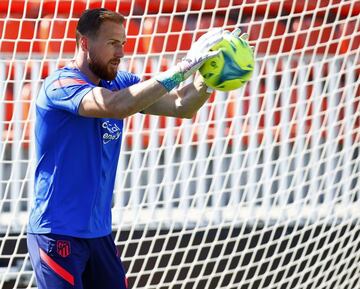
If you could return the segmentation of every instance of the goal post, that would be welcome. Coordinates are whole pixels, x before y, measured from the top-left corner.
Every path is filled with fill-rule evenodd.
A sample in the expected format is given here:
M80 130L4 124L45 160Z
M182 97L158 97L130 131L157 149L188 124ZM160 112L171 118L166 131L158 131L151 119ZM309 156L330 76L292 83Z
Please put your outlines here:
M299 0L203 0L8 0L0 2L0 238L0 288L37 288L26 248L26 225L32 197L35 162L33 129L35 97L46 76L73 58L75 50L75 28L80 14L87 8L104 7L123 13L126 17L127 44L120 68L137 74L143 79L147 79L175 64L199 36L215 26L231 30L238 27L249 34L250 44L254 46L256 62L252 79L243 88L227 93L215 91L193 119L180 119L136 114L125 120L125 130L116 179L112 209L114 238L125 267L131 288L171 289L252 289L333 288L351 289L360 287L360 195L359 188L360 166L359 156L360 126L360 1L322 0L315 1Z

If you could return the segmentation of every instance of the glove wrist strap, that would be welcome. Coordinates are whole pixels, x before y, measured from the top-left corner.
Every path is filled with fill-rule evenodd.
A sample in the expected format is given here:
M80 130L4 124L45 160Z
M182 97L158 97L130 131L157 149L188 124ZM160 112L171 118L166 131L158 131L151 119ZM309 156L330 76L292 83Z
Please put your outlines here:
M182 73L178 71L170 70L161 73L156 76L155 79L169 92L180 84L184 79L183 73Z

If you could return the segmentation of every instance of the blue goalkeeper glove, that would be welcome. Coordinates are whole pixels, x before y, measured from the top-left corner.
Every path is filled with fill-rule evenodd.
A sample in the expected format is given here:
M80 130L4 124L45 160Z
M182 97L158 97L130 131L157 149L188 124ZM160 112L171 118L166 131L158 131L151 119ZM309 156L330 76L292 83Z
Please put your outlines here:
M199 38L191 47L185 58L174 67L166 71L161 73L154 78L164 86L167 91L170 91L176 87L199 69L205 61L218 55L221 51L209 51L211 47L223 40L223 29L213 29L208 32Z

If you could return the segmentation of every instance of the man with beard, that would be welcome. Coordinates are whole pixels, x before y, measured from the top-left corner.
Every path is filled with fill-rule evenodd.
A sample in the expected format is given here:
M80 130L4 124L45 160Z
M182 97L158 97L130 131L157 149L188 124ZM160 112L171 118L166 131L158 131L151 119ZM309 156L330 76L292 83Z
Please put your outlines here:
M197 71L204 61L219 54L208 49L223 39L223 30L213 29L201 37L192 47L185 58L168 71L160 73L154 78L141 82L136 75L118 70L119 63L124 54L123 47L126 41L122 15L105 9L93 9L84 11L79 20L76 34L77 52L73 61L67 66L56 71L45 80L36 100L36 118L35 131L37 162L34 190L34 201L28 224L28 247L39 289L63 289L67 288L90 289L119 289L127 288L125 273L111 235L111 203L123 129L123 119L138 112L150 114L189 118L208 100L209 94L201 76L197 74L193 82L178 89L179 84Z

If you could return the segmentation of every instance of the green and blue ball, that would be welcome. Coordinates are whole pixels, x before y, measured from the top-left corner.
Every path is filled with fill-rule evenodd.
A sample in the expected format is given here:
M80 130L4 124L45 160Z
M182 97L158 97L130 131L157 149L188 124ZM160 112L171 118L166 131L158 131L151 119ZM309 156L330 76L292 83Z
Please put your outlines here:
M237 89L242 86L251 78L255 63L253 51L249 45L248 41L228 33L225 35L223 40L211 48L212 51L218 50L222 51L218 55L206 61L199 70L207 86L219 91L229 91Z

